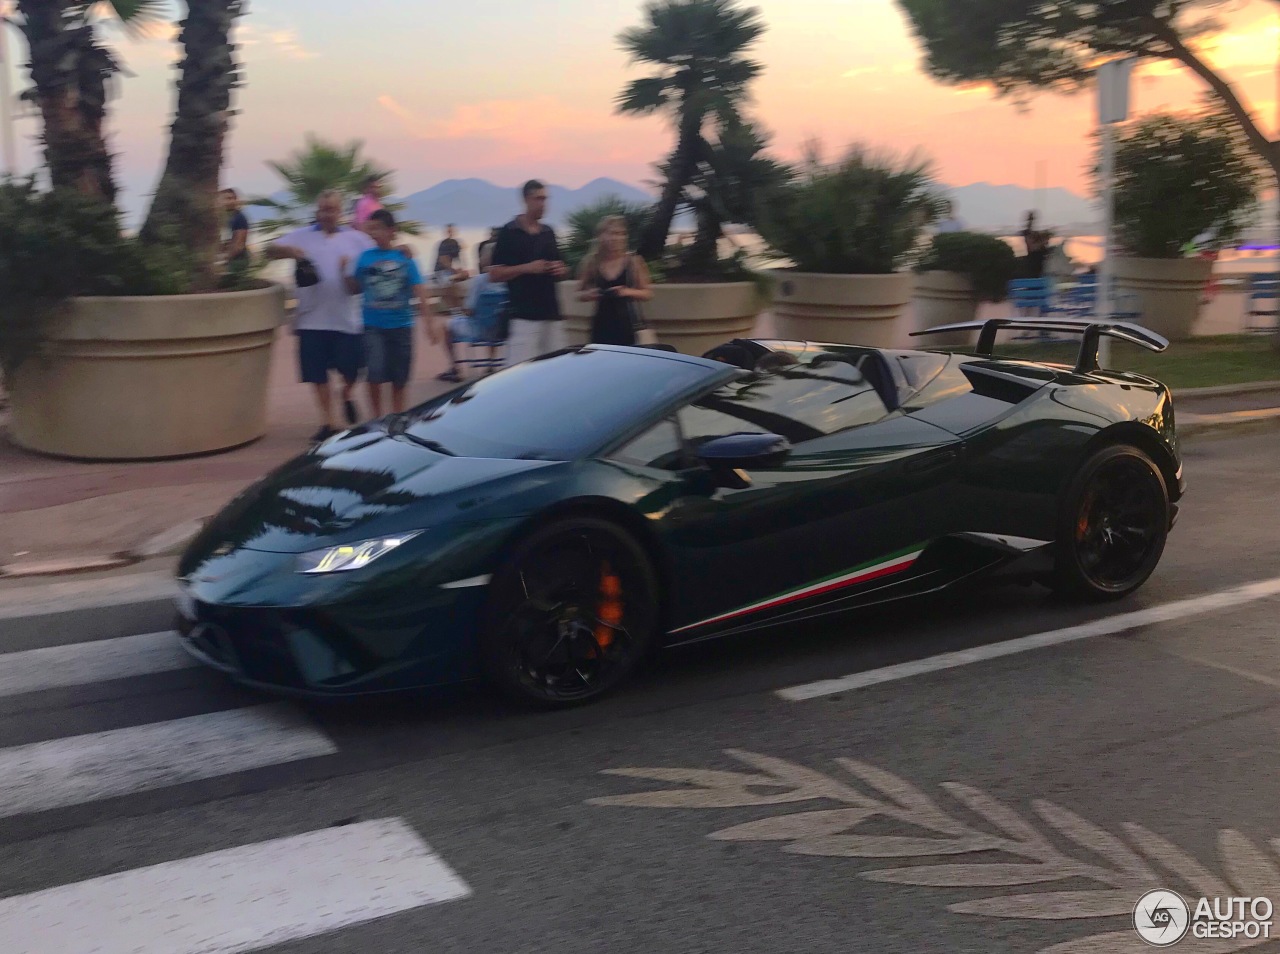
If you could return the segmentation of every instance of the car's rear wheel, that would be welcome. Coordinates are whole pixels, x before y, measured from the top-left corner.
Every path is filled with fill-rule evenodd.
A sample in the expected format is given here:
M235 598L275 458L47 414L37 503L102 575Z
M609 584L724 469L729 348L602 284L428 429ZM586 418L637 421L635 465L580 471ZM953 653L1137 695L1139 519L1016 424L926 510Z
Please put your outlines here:
M1074 477L1064 497L1058 533L1056 571L1052 584L1055 590L1073 596L1097 600L1120 599L1144 585L1160 561L1167 540L1170 506L1167 487L1159 468L1138 447L1115 445L1103 448L1089 458Z
M631 674L652 646L657 625L658 581L645 551L629 533L610 521L589 517L561 519L534 532L518 544L494 578L480 638L483 665L491 682L509 697L540 706L562 706L588 702L603 695Z

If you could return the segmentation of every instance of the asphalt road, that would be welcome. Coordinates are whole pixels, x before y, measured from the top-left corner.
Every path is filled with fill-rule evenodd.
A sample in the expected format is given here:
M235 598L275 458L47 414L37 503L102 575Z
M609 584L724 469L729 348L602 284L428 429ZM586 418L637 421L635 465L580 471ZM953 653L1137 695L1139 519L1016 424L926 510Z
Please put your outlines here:
M776 690L1044 633L1280 577L1280 432L1195 441L1185 449L1190 493L1158 574L1134 599L1102 608L1059 603L1037 588L1014 588L670 653L618 696L584 710L530 716L468 690L435 700L303 708L242 691L187 663L167 635L151 636L140 618L125 631L84 616L7 640L0 622L0 952L185 954L260 950L293 954L527 951L573 952L1119 952L1148 950L1129 926L1133 905L1148 888L1167 887L1192 898L1223 893L1280 899L1280 849L1278 596L1245 599L1164 622L794 702ZM1241 950L1186 939L1178 951Z

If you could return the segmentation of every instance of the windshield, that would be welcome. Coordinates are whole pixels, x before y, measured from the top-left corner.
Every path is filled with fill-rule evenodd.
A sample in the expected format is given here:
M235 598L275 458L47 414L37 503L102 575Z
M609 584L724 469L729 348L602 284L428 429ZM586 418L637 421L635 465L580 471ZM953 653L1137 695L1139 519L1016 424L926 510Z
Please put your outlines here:
M442 452L464 457L516 459L571 460L587 454L636 421L703 384L716 380L717 370L655 354L590 349L556 354L515 366L409 412L403 428L406 436L419 442L432 441Z

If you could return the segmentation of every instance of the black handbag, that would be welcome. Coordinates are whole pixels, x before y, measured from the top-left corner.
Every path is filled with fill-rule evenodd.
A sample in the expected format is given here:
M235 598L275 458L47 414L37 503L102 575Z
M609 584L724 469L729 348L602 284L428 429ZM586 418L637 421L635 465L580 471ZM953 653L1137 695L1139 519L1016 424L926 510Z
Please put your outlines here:
M296 286L300 288L313 286L319 283L320 278L314 263L308 258L297 259L294 278Z

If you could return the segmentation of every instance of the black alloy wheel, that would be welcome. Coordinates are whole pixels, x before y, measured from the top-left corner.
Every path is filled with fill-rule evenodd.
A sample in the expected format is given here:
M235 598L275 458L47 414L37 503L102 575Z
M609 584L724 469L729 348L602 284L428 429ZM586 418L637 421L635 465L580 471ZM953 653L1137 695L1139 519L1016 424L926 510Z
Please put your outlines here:
M494 579L480 637L482 662L491 682L507 695L538 706L553 707L584 703L600 697L631 674L653 645L657 623L658 587L656 576L642 547L622 527L603 519L585 517L560 520L536 531L518 545Z
M1159 469L1144 452L1132 446L1116 445L1103 448L1088 459L1072 481L1065 496L1060 519L1055 589L1068 594L1098 600L1118 599L1131 594L1145 583L1161 560L1171 520L1167 486Z

